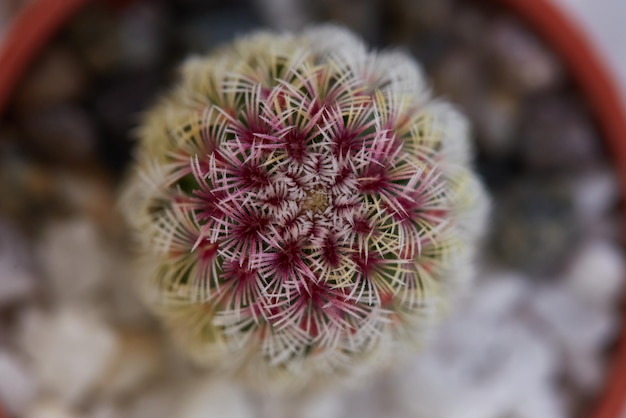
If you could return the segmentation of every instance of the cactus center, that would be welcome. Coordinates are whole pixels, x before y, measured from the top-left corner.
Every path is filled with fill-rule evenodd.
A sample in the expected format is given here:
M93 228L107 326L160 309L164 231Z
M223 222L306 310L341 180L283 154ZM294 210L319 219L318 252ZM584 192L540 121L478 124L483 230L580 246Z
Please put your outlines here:
M315 213L319 213L323 212L327 209L329 205L329 201L327 193L324 189L316 188L307 192L306 196L305 196L302 208L305 210L309 210Z

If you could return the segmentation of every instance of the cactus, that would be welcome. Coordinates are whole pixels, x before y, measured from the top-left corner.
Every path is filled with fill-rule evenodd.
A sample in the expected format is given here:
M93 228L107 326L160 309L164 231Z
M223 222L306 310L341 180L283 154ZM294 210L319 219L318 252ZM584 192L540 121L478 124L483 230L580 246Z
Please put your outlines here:
M473 252L485 217L486 200L483 189L470 169L470 148L466 120L448 104L431 99L416 62L401 52L369 52L359 39L345 30L330 26L306 30L299 34L259 33L239 40L209 56L185 61L180 83L147 112L138 132L137 162L124 189L121 207L137 238L142 294L183 350L199 363L225 368L237 374L292 386L325 376L354 376L381 364L405 347L420 343L431 324L453 300L453 294L471 277Z

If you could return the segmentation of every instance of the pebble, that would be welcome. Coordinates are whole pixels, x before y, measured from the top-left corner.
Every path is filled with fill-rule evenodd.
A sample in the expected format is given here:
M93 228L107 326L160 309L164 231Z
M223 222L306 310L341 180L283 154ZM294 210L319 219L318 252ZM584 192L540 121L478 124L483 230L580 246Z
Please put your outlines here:
M275 392L269 393L250 391L247 395L251 401L257 418L348 418L353 415L358 408L353 407L349 408L350 416L346 407L346 392L340 388L334 387L329 389L322 388L318 388L297 393L285 393ZM359 413L358 417L366 417Z
M106 317L117 324L129 327L148 327L152 325L154 320L154 316L146 308L140 299L134 282L133 265L129 258L127 253L122 254L116 254L110 265L107 293L108 297L107 302L103 307L106 313Z
M224 379L216 379L212 377L208 377L192 383L181 400L181 408L175 416L182 418L220 418L224 417L235 418L251 418L256 417L250 401L246 396L244 391L233 383L229 382Z
M0 308L19 302L23 301L33 294L37 281L32 269L32 263L29 258L30 252L24 238L15 227L4 220L0 220Z
M119 25L113 14L99 3L93 2L81 10L76 19L71 19L67 25L68 42L80 60L91 73L97 76L106 77L116 72L121 64L122 59L119 30Z
M103 172L95 167L86 167L78 172L64 167L55 172L52 178L56 195L68 212L82 219L90 221L102 231L106 231L106 236L118 236L125 233L125 229L121 224L120 216L116 209L116 192L110 173Z
M587 302L584 297L557 286L546 286L535 289L533 296L529 298L532 311L548 330L551 337L555 339L565 352L575 351L590 352L596 352L606 345L615 336L618 329L618 321L610 312L607 305L599 306Z
M242 9L232 8L221 10L199 15L195 14L188 16L180 23L180 27L177 33L178 40L181 45L182 49L192 54L204 54L211 50L219 45L232 41L239 34L249 33L261 29L259 17L254 14L250 8Z
M26 75L15 95L13 103L22 113L38 108L76 100L82 97L86 90L88 78L79 61L72 51L65 47L57 46L48 49L41 55Z
M110 268L108 254L98 233L96 225L90 220L83 218L77 218L64 221L59 221L49 224L42 233L37 252L42 270L45 274L52 294L56 302L64 305L91 306L94 301L102 296L102 291L106 285L106 279Z
M587 305L597 306L606 309L619 301L622 297L626 275L626 269L623 251L612 242L596 239L585 243L572 258L572 262L566 270L565 281L565 286Z
M559 86L563 81L563 70L554 55L549 52L533 34L527 31L518 23L510 19L502 18L491 23L489 28L485 32L484 45L487 55L499 71L495 73L499 77L501 82L511 88L519 90L523 93L528 94L549 90Z
M407 411L401 403L397 403L394 408L390 408L386 403L385 394L385 387L380 375L376 375L370 380L366 382L366 386L360 390L352 391L344 395L345 418L375 418L384 416L392 418L399 411Z
M582 235L581 226L577 220L572 197L567 183L557 179L534 179L519 182L508 187L502 194L495 205L495 217L492 227L491 247L494 254L504 265L515 268L538 277L550 277L562 270L572 253L577 247Z
M116 398L127 398L141 390L154 381L159 373L163 372L162 368L163 360L161 349L163 342L156 336L140 330L128 330L118 333L118 347L116 356L112 361L104 377L99 384L99 392L105 399Z
M300 0L255 0L254 2L258 9L264 22L273 29L293 31L303 27L310 23L311 7L307 2Z
M6 219L14 222L27 231L38 230L45 221L47 214L55 207L54 196L54 186L49 172L23 155L12 142L3 142L3 138L0 138L0 195L7 198L0 199L0 212Z
M440 418L496 418L508 415L526 404L533 388L549 381L557 369L559 363L552 347L548 344L526 324L518 319L516 312L525 298L523 287L518 285L516 278L505 275L498 280L494 277L480 284L471 299L443 325L439 334L431 345L412 362L398 371L397 388L397 402L404 403L412 412L411 416L426 418L436 416ZM501 302L502 296L508 303Z
M578 389L585 392L592 393L602 386L606 375L605 364L602 360L602 355L598 353L585 350L570 349L567 353L565 359L566 368L564 374Z
M291 418L294 414L292 410L293 409L292 405L300 400L294 396L286 398L286 397L278 393L272 392L274 393L251 393L251 397L256 414L258 418Z
M470 116L473 116L473 107L477 98L481 97L488 87L488 81L482 67L480 59L468 49L458 47L450 51L439 61L438 65L434 68L432 76L435 90L461 106L464 112Z
M382 2L374 0L362 0L358 2L358 7L351 1L320 0L317 4L318 8L321 12L322 17L325 21L340 22L344 26L357 33L369 43L376 44L380 39L379 23L382 10Z
M40 400L25 414L24 418L79 418L80 415L64 404L57 399L49 398L51 399L44 399Z
M584 171L573 179L573 196L574 202L580 221L588 224L596 222L607 216L613 210L617 207L620 195L620 186L616 174L607 168L588 170Z
M20 357L6 350L0 349L0 405L12 415L23 416L28 407L32 404L38 393L38 383L33 373Z
M178 413L180 399L183 394L180 389L181 382L174 380L167 384L149 388L147 390L140 392L130 405L124 411L124 413L119 415L128 418L182 418Z
M396 8L398 16L396 16L400 21L405 23L410 23L414 31L416 26L423 28L438 29L445 24L450 17L453 2L450 0L394 0L389 3Z
M466 303L471 305L472 315L483 319L488 322L492 321L496 318L503 317L513 311L524 302L532 287L529 283L530 278L516 271L508 270L500 270L483 266L483 269L477 272L477 289L464 297Z
M140 114L161 89L161 75L154 71L139 71L127 73L123 76L109 78L95 97L95 101L92 104L95 117L107 139L106 149L110 152L115 151L116 147L120 147L115 142L126 141L126 147L131 147L128 139L129 133L138 123ZM120 161L112 161L111 165L120 164Z
M484 34L489 25L488 15L483 10L477 9L469 5L462 5L457 5L457 9L451 16L452 22L451 29L455 37L459 39L460 43L469 47L480 47L484 39Z
M387 15L395 23L390 27L385 29L384 36L386 42L393 45L405 45L414 43L418 43L420 49L429 44L437 49L437 41L433 42L432 37L443 38L441 31L445 21L449 18L451 9L451 0L391 0L393 1L384 2L382 8L382 13ZM421 64L425 63L420 59Z
M567 170L574 173L579 173L582 169L596 165L600 158L600 139L587 110L574 100L568 98L547 96L530 103L525 113L520 135L520 155L527 166L534 170Z
M485 95L484 99L478 101L477 106L473 111L475 119L475 128L480 140L479 144L484 152L491 157L498 158L512 154L515 148L517 132L519 128L520 110L520 103L519 99L514 92L504 90L493 90Z
M124 67L133 70L158 68L162 63L167 47L166 43L167 33L167 12L161 2L136 2L125 8L118 19L118 24L120 59Z
M297 418L341 418L345 416L344 407L342 399L339 395L338 390L331 390L314 394L306 398L301 404L299 408L299 413L297 414Z
M119 341L113 329L86 309L77 310L68 308L51 312L29 311L24 314L21 330L21 346L31 362L42 390L56 395L66 404L77 405L85 401L102 380L116 356L119 348Z
M118 418L124 416L120 408L115 405L111 403L102 403L104 404L99 404L94 407L88 414L87 418ZM146 416L145 418L150 418L150 416Z
M227 3L222 0L178 0L176 3L176 11L181 11L185 16L194 13L218 10L225 7L241 8L242 7L249 6L248 0L229 0Z
M562 394L549 382L544 382L538 384L530 390L521 398L516 407L508 416L512 418L571 418L567 411Z
M82 164L95 157L97 141L96 129L91 118L86 111L75 105L62 104L38 108L25 114L20 119L20 124L36 154L61 163L76 162Z

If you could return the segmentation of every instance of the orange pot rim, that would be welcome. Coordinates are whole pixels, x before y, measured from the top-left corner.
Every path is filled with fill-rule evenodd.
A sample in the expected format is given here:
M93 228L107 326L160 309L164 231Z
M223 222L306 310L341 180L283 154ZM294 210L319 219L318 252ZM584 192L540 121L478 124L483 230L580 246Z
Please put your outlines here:
M620 95L620 91L606 67L585 35L569 16L548 0L492 0L503 4L529 25L556 53L568 69L588 102L612 156L615 169L618 174L622 196L626 196L626 109ZM15 18L6 32L0 48L0 118L4 113L16 86L28 67L48 41L68 19L91 0L33 0ZM592 418L621 418L626 406L626 312L624 312L620 342L609 369L604 389L601 394ZM621 214L626 220L626 205Z

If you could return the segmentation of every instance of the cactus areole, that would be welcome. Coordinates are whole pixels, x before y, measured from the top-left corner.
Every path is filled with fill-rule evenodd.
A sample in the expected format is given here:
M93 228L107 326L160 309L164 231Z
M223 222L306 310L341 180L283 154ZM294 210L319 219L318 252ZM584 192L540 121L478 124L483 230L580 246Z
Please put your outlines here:
M353 376L394 356L395 351L420 342L427 326L449 305L453 293L471 276L471 260L486 210L484 191L472 172L466 120L448 104L432 99L417 64L403 52L369 52L357 37L337 27L319 27L296 34L258 33L204 57L190 59L183 65L181 81L145 115L139 134L135 165L122 195L122 209L136 235L142 295L182 348L197 362L272 382L307 382L322 376Z

